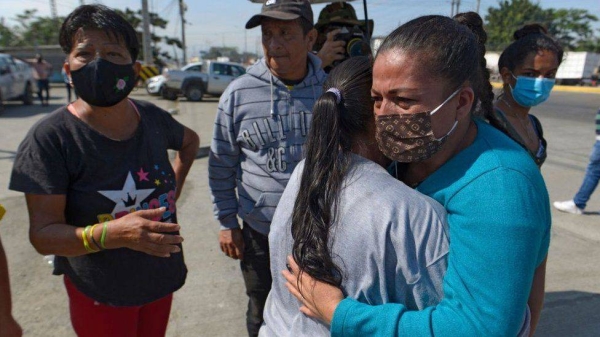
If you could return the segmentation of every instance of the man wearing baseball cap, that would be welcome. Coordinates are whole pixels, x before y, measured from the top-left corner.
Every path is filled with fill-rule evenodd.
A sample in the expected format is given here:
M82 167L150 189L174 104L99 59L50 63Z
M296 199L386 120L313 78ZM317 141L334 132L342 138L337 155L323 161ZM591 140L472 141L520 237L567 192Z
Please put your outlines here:
M261 26L264 56L258 63L249 68L247 73L233 81L220 98L209 159L209 181L215 213L221 227L219 238L221 250L229 257L241 260L241 267L249 300L247 315L247 328L250 336L257 336L263 320L263 308L271 286L268 240L268 235L273 214L285 187L297 163L303 159L302 150L312 118L312 106L321 93L326 75L321 68L321 61L311 52L317 34L313 27L313 13L308 0L266 0L259 14L255 15L245 24L247 29ZM237 216L242 219L243 225L241 229Z

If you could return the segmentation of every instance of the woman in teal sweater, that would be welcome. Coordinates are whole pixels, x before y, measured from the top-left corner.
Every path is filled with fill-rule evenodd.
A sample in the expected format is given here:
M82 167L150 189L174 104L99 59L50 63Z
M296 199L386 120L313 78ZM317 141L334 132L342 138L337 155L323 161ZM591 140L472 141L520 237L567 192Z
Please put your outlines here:
M467 12L456 21L442 16L421 17L404 24L387 37L380 48L374 64L372 95L375 105L378 145L386 156L398 162L396 175L408 185L440 202L447 209L450 238L450 249L447 272L443 283L444 297L439 304L421 311L409 311L402 304L368 305L346 297L336 288L313 280L290 260L291 272L282 271L288 282L288 289L303 303L302 312L331 324L331 334L335 336L503 336L527 335L534 330L541 310L546 258L549 244L551 223L547 190L537 167L525 151L499 131L479 119L474 115L492 108L492 95L483 58L485 37L480 16ZM440 109L431 110L445 102Z

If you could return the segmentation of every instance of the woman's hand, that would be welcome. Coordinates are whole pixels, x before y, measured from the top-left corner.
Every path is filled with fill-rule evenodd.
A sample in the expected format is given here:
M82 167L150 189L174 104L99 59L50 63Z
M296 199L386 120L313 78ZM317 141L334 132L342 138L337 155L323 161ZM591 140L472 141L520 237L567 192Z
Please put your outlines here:
M160 257L168 257L173 253L177 253L182 250L176 245L181 243L183 239L180 235L168 234L180 230L179 224L161 222L155 221L161 219L162 215L166 210L165 206L157 209L143 210L134 212L115 220L108 222L106 241L106 249L123 247ZM103 226L98 226L94 235L98 238Z
M283 269L282 273L286 280L286 286L288 290L294 296L302 303L299 311L310 317L320 320L328 325L330 324L337 306L344 298L342 291L338 288L332 285L322 282L316 280L303 271L301 274L299 268L292 256L288 256L288 264L291 271Z

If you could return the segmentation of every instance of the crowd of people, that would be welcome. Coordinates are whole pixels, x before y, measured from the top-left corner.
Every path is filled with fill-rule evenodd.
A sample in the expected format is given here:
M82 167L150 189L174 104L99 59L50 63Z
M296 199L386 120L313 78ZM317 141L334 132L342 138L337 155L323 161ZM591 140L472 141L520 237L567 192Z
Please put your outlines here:
M228 86L218 103L208 163L209 186L220 230L218 240L222 253L239 261L248 299L246 325L248 336L481 336L530 336L535 332L543 304L546 263L550 239L550 202L540 168L548 154L540 120L528 112L549 98L564 51L540 24L531 24L519 29L499 60L503 92L495 98L484 56L487 37L481 17L472 11L451 17L436 15L418 17L394 29L373 56L342 57L336 29L327 33L321 53L312 52L318 37L309 0L269 0L246 24L246 29L261 28L264 57ZM60 45L65 53L64 82L75 90L75 99L34 125L18 148L9 188L24 193L29 213L31 243L40 254L55 255L54 274L63 276L73 328L77 336L165 336L174 292L183 287L187 275L176 205L199 146L199 135L153 104L128 98L140 70L138 37L133 27L113 10L98 4L80 6L67 16L60 30ZM7 266L0 241L0 336L20 336L23 331L12 315ZM581 213L599 180L597 141L584 183L573 201L553 204L557 209ZM168 150L176 150L175 160L169 161Z

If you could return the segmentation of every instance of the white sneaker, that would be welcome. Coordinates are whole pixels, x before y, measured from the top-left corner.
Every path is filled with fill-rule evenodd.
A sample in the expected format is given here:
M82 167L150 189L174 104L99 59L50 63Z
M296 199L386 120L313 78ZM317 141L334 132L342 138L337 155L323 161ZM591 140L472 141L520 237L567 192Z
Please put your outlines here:
M557 210L568 213L580 215L583 214L583 209L580 208L576 206L573 200L570 200L566 201L557 201L553 203L553 205Z

